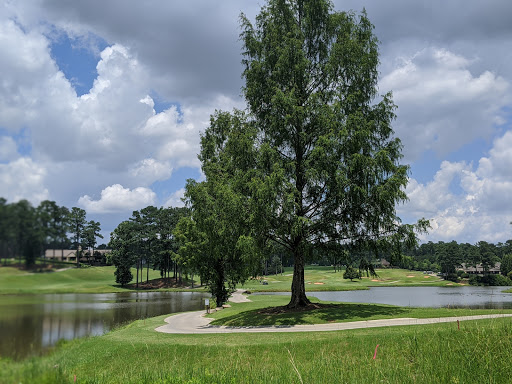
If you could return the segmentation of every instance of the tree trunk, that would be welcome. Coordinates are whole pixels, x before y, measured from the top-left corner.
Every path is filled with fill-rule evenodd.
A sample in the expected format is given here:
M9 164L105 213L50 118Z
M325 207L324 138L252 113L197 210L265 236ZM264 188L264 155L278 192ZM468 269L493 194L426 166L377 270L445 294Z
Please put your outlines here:
M136 268L137 266L136 279L136 287L138 290L139 276L139 263L140 263L138 259L137 263Z
M291 298L289 303L287 306L289 309L308 306L312 302L306 297L305 290L304 267L305 263L303 254L300 250L296 250L294 257L294 268L292 284L291 291Z
M80 258L80 239L78 236L78 242L77 240L78 246L77 244L76 261L76 267L79 268L80 266L79 260Z
M216 269L217 273L215 277L214 276L215 282L215 292L216 306L221 308L223 304L228 301L229 295L225 285L225 275L224 266L222 261L218 260Z

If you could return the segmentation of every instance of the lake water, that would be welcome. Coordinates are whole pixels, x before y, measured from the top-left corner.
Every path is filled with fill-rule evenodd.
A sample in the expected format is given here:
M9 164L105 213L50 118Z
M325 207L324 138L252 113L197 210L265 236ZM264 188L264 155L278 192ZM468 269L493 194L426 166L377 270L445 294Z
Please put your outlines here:
M0 356L18 359L34 354L40 354L62 339L70 339L87 336L101 335L118 325L136 320L160 315L200 309L204 308L204 299L211 295L205 293L191 292L129 292L125 293L91 294L55 294L33 295L0 295Z
M368 290L348 291L339 291L307 292L307 296L313 296L324 301L367 303L385 304L409 307L431 307L438 308L443 307L462 308L485 309L512 309L512 294L501 292L510 287L496 287L465 286L461 287L373 287ZM289 295L289 293L276 293L275 294Z
M121 324L138 319L179 312L204 309L204 299L210 297L207 293L187 292L131 292L130 293L86 294L5 295L0 295L0 356L16 359L42 353L62 339L70 339L92 335L100 335ZM458 307L512 309L512 294L501 293L506 287L481 287L467 286L460 287L376 287L369 290L325 292L308 292L308 296L315 296L324 301L329 301L388 304L402 306L431 307ZM288 295L290 293L271 293Z

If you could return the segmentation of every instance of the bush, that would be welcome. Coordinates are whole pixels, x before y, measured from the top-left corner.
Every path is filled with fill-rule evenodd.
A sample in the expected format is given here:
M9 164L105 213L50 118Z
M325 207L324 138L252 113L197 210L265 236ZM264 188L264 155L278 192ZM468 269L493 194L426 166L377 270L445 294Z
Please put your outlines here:
M497 274L499 275L488 275L484 276L484 283L485 285L494 286L508 286L512 285L510 279L504 276Z
M444 279L450 281L457 282L459 281L459 277L458 274L453 273L449 273L445 275Z
M350 266L349 265L346 269L346 270L343 275L344 280L345 279L350 279L352 282L353 280L354 279L360 279L361 277L361 275L359 271Z
M480 276L472 275L469 280L469 283L472 285L498 286L508 286L512 285L512 282L510 278L500 275L495 275L487 274L489 275Z

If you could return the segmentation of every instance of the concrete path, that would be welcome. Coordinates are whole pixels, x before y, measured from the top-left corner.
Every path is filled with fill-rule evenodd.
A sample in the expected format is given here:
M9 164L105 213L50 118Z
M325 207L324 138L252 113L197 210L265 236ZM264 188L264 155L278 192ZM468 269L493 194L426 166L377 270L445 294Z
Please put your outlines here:
M240 289L237 289L231 296L229 300L229 302L238 303L247 302L251 302L251 300L247 298L247 296L243 294L244 290Z
M236 333L287 332L337 331L342 330L393 326L418 325L430 324L462 321L495 318L512 317L512 314L503 314L451 317L419 319L415 318L405 318L374 320L350 322L309 325L279 326L243 327L237 327L215 326L209 325L213 319L204 317L206 311L196 311L177 314L164 319L167 324L154 329L163 333L186 334L203 334ZM231 297L230 301L235 302L251 301L239 291Z

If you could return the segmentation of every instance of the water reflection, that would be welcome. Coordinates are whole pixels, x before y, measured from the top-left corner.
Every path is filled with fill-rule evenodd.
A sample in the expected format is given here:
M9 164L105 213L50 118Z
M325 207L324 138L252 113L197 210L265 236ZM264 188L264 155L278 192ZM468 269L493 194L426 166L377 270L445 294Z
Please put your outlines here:
M512 294L501 292L510 287L489 287L465 286L463 287L373 287L368 290L350 291L340 291L308 292L308 296L313 296L324 301L334 301L341 302L385 304L410 307L429 307L438 308L442 307L461 308L484 309L512 309ZM273 293L276 294L290 294L288 293Z
M202 309L204 300L209 294L193 292L135 292L137 293L103 294L53 294L22 296L0 296L0 355L18 359L34 354L39 354L55 344L62 339L71 339L80 337L100 335L121 324L139 319L157 316L163 314Z

